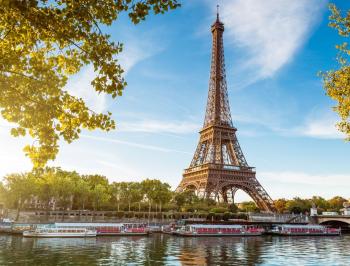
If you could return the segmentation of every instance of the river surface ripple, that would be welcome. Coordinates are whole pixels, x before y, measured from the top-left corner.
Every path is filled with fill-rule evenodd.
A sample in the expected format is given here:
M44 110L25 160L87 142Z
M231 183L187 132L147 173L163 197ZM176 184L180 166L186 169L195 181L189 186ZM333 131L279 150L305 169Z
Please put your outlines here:
M109 237L58 239L42 239L24 238L20 236L0 235L0 265L242 265L309 265L313 266L332 265L350 265L350 235L335 237L280 237L274 236L252 237L213 237L187 238L158 234L148 237Z

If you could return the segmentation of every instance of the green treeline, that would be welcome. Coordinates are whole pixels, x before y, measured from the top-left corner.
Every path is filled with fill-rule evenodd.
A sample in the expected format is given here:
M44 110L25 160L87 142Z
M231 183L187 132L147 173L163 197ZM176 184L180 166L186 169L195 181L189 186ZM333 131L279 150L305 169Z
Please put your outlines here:
M126 211L143 212L148 211L157 212L166 211L217 213L256 212L260 211L252 201L236 204L218 203L210 199L200 199L193 192L189 191L178 193L172 191L170 185L155 179L146 179L141 182L109 182L105 176L97 175L81 175L74 171L65 171L59 168L46 168L26 173L16 173L5 176L0 184L0 201L4 208L17 209L18 216L21 210L83 210ZM308 213L313 203L322 211L339 211L347 200L341 197L335 197L329 200L316 196L310 199L295 198L291 200L279 199L274 202L279 213Z

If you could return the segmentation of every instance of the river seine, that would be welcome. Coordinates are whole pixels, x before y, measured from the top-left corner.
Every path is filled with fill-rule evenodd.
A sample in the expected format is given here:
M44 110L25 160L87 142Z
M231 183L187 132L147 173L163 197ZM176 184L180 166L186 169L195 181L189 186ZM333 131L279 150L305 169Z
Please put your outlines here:
M40 239L24 238L20 236L0 235L0 265L242 265L318 265L350 265L350 235L335 237L279 237L271 236L242 238L238 237L217 237L185 238L159 234L148 237L110 237L59 239Z

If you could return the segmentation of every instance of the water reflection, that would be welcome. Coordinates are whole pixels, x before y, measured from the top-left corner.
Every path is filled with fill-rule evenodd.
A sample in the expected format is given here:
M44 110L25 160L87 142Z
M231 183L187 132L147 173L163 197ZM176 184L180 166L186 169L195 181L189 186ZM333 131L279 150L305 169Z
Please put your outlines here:
M217 238L213 237L190 238L168 236L167 235L156 234L150 237L111 237L56 239L41 239L23 238L19 236L0 235L0 265L16 264L33 265L287 265L349 265L350 259L350 236L336 237L230 237Z

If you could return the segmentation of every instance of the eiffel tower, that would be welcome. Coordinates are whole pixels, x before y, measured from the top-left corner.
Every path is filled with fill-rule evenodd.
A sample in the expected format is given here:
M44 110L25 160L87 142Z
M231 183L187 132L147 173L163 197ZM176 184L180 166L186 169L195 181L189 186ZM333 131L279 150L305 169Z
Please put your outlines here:
M217 19L211 27L212 37L212 46L211 67L208 98L204 123L203 127L200 132L200 137L199 142L192 160L190 166L184 170L183 179L176 191L193 190L201 197L212 198L217 201L234 202L234 196L237 190L241 189L247 193L255 202L260 209L264 211L271 212L275 211L274 203L268 194L256 178L255 168L249 166L240 147L236 134L237 129L233 126L228 98L225 69L223 42L224 25L219 19L219 13L217 13Z

